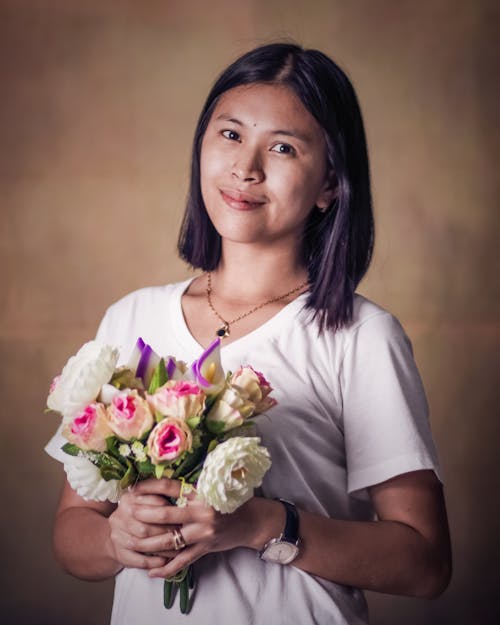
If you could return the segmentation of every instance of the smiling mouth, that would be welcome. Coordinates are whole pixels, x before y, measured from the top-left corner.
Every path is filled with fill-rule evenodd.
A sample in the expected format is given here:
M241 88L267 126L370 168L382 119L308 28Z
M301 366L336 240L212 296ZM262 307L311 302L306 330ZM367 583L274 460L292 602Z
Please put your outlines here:
M254 197L249 194L236 191L219 189L222 198L227 205L234 209L244 211L253 210L261 207L265 202Z

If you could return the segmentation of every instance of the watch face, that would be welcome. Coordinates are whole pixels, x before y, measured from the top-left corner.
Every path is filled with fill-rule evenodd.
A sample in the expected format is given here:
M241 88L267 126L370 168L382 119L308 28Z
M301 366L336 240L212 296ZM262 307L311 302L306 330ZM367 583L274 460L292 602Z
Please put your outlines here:
M260 557L267 561L284 564L287 564L294 560L299 551L298 547L294 544L286 541L274 540L269 543Z

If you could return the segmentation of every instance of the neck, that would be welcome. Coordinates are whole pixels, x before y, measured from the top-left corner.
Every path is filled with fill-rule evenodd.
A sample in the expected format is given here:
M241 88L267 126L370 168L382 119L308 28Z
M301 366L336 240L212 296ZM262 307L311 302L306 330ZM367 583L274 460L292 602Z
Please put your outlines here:
M269 251L269 248L256 250L254 246L235 245L225 244L219 265L212 273L214 287L219 294L224 294L234 300L239 300L256 302L260 300L277 296L300 285L307 280L307 269L299 262L295 253L291 253L289 249L280 250L275 248Z

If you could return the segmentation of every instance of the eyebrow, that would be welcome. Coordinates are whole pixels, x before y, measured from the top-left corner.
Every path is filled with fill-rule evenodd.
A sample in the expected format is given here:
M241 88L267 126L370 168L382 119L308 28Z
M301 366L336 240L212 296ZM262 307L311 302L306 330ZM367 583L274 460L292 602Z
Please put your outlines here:
M311 142L311 137L300 132L294 129L279 129L271 131L271 135L282 135L291 137L297 139L306 144ZM224 121L231 122L239 126L244 127L245 125L242 121L228 115L224 114L220 114L214 121Z

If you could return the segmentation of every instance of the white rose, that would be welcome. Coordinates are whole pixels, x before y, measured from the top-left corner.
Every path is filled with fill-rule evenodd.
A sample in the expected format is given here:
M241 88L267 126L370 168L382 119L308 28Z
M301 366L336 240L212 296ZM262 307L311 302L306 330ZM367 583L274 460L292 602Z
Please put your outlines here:
M259 444L261 439L257 437L233 437L218 445L207 457L197 483L198 496L215 509L223 513L231 513L251 498L255 489L261 485L264 476L271 465L271 461L268 450Z
M91 341L82 346L78 353L69 359L60 376L55 380L54 387L48 396L47 407L62 414L64 423L70 422L76 413L83 410L86 405L96 400L103 386L109 382L115 369L119 354L118 350L108 345L103 345L95 341Z
M118 502L121 494L121 490L118 480L111 480L107 481L103 479L98 468L89 460L83 456L72 456L68 461L64 463L64 469L66 473L68 481L72 488L82 497L86 500L103 501L108 500L113 503Z

